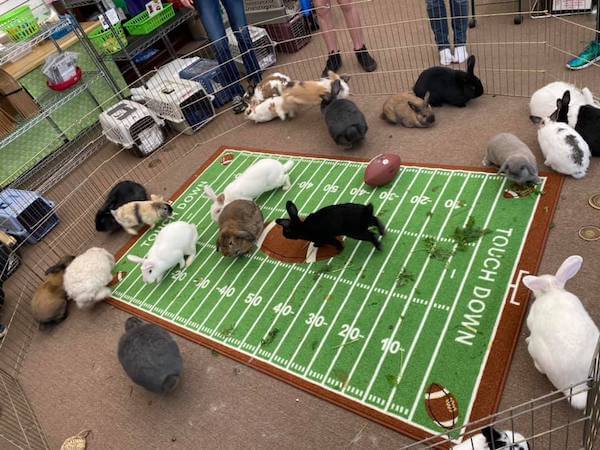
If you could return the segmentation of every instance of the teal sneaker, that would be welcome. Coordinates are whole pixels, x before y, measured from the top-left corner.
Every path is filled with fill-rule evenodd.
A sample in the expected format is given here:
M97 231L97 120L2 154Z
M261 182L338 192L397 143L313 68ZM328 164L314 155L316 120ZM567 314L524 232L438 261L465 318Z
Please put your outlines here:
M567 68L574 70L578 70L586 68L592 64L600 59L600 42L592 41L588 45L580 54L579 56L571 60L567 64Z

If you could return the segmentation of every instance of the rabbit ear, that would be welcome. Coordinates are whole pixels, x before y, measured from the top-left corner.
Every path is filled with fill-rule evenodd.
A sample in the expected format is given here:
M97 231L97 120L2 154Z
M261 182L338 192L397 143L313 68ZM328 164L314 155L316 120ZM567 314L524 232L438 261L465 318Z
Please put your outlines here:
M563 286L570 279L577 274L581 267L583 262L583 258L578 255L574 255L567 258L559 268L556 273L556 279L561 286Z
M529 117L531 122L536 125L540 125L542 122L542 118L538 116L529 115L531 116Z
M215 193L211 187L207 184L204 187L204 193L206 197L214 201L218 200L217 199L217 197Z
M408 100L408 104L412 111L413 110L414 112L418 112L418 107L413 103L409 101Z
M253 235L249 232L244 230L238 230L233 233L235 237L236 237L240 239L251 241L254 241L255 239Z
M430 93L431 92L427 91L424 96L423 100L425 104L425 106L427 106L429 105Z
M524 277L522 281L524 285L528 288L533 291L542 291L548 289L548 282L544 279L540 277L534 276L529 275Z
M338 79L333 82L331 88L331 94L333 97L337 97L339 94L341 90L341 81Z
M467 72L472 75L474 74L474 69L476 61L476 59L474 55L471 55L467 60Z
M557 99L557 109L550 115L549 119L554 122L556 122L558 118L559 113L562 107L562 101L561 99Z
M508 166L508 161L505 161L499 168L497 173L506 173Z
M276 224L281 226L284 228L288 228L290 225L291 221L287 219L276 219Z
M137 264L141 264L144 262L144 258L141 258L137 256L133 255L128 255L127 258L128 260Z
M340 76L341 80L347 83L348 83L351 77L350 76L350 75L345 74Z
M288 200L286 203L286 209L290 217L290 219L294 220L298 220L298 211L296 206L293 202Z
M563 106L568 106L570 102L570 91L568 90L566 90L563 95L562 98L562 102Z

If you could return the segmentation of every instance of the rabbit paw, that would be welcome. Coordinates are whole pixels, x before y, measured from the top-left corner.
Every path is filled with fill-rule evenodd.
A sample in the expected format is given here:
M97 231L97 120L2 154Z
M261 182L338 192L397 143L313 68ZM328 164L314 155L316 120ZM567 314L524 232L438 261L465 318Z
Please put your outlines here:
M129 234L133 235L137 235L138 233L138 231L136 229L132 228L125 228L125 231Z

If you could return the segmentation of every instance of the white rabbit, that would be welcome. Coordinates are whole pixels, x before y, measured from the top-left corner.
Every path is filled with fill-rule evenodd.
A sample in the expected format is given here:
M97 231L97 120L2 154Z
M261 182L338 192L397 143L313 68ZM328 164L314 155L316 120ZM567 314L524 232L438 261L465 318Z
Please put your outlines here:
M144 258L132 255L128 255L128 259L135 263L141 264L143 279L144 283L149 283L160 282L167 271L177 264L179 264L180 269L190 266L196 255L196 244L198 237L196 226L182 221L176 221L168 224L162 228L156 237L154 243Z
M580 107L587 104L594 104L593 97L589 89L585 88L582 90L571 84L560 81L549 83L549 84L537 90L532 96L530 102L530 112L532 116L543 118L550 116L556 108L556 103L557 99L562 98L565 91L569 90L571 97L571 103L568 116L568 122L570 126L575 127Z
M219 217L225 205L224 202L224 194L217 196L213 189L208 185L204 185L204 193L206 197L213 201L213 205L211 207L211 216L214 222L218 222Z
M69 264L64 273L63 284L67 297L75 301L78 307L82 308L90 306L111 296L111 290L107 286L112 280L112 271L114 264L114 256L104 249L97 247L93 247L78 256Z
M455 450L494 450L498 449L513 450L529 450L529 445L523 436L519 433L509 430L499 431L489 426L482 429L480 433L476 434L457 445L451 447Z
M570 175L578 179L586 175L590 162L591 154L589 146L579 133L567 124L556 122L557 117L562 105L562 100L559 99L555 102L558 107L550 117L542 118L535 116L530 116L530 120L538 126L538 141L545 158L544 164L550 167L554 170L565 175Z
M269 98L257 104L248 106L245 112L246 117L256 123L268 122L278 117L282 120L286 120L286 113L283 108L284 98L279 96L275 97ZM289 115L293 116L293 112L291 110Z
M528 350L534 361L535 367L540 373L545 374L557 389L564 389L587 379L599 336L599 330L585 309L577 296L565 290L565 283L580 270L583 260L581 256L574 255L567 258L559 268L555 275L525 276L522 283L534 293L535 299L527 317L527 325L531 335L526 339ZM587 392L578 392L576 388L570 400L571 405L577 409L585 409ZM563 394L569 395L568 388Z

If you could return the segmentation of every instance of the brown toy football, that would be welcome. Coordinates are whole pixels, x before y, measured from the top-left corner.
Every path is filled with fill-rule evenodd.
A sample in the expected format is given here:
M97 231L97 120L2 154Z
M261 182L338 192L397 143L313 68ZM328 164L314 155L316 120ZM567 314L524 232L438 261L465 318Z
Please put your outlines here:
M383 186L394 180L401 166L401 158L396 154L388 153L386 154L382 154L377 156L370 161L365 170L364 182L368 185L374 187Z
M444 387L438 384L434 383L430 385L425 394L425 403L426 409L429 415L438 426L447 429L451 429L456 426L459 415L458 407L456 399L453 394Z

